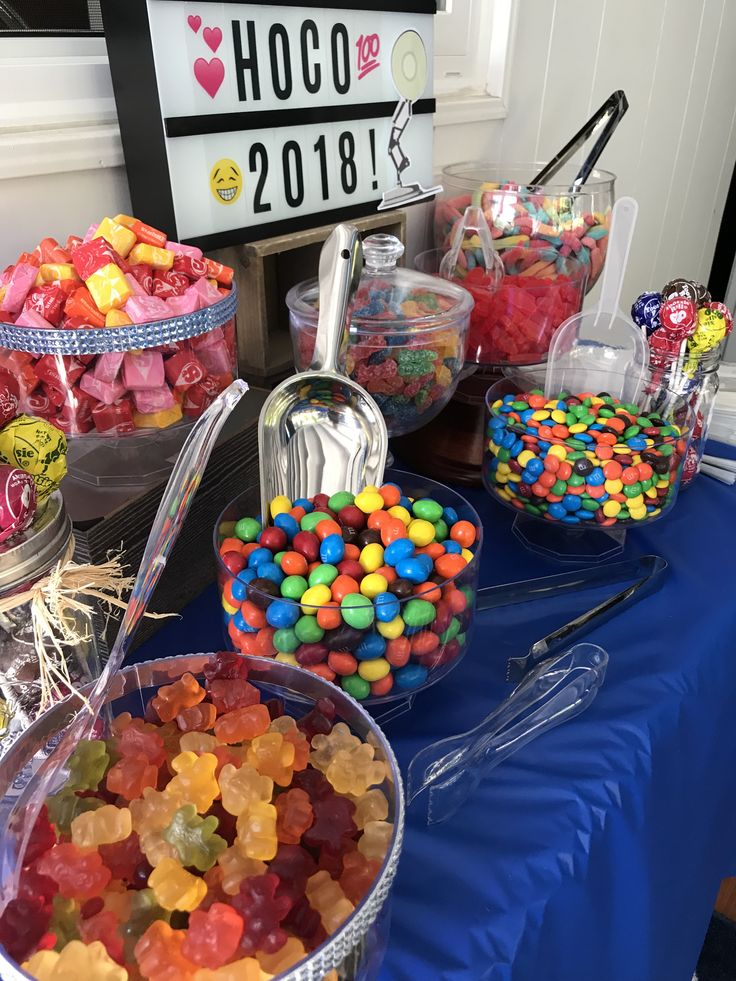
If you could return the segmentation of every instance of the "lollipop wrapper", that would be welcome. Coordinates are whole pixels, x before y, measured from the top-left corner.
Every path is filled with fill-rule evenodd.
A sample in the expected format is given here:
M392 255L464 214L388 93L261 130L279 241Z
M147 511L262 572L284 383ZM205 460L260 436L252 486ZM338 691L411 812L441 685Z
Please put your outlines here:
M22 470L31 475L35 483L38 501L43 501L59 486L67 470L66 460L67 444L65 435L48 421L35 417L22 415L7 424L0 432L0 461Z
M3 463L0 467L0 542L5 541L31 524L35 515L37 498L35 483L31 475L20 469Z

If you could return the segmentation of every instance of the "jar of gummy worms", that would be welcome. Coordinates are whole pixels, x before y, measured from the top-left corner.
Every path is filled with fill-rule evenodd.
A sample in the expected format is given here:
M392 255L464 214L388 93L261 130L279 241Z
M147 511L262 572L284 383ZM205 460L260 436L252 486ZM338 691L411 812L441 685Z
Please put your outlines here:
M285 712L297 720L311 711L321 699L330 699L336 709L335 719L345 723L356 736L374 746L376 760L385 762L387 775L380 788L388 803L387 821L393 825L387 850L375 879L350 915L315 949L297 963L276 975L279 981L323 981L336 970L339 976L360 981L376 981L388 941L390 921L390 892L398 866L404 834L404 797L400 769L386 737L371 716L351 697L315 675L290 665L246 656L249 681L261 691L263 699L280 699ZM17 852L23 829L23 810L33 793L32 776L57 743L73 712L82 706L78 694L74 694L42 715L0 760L0 888L4 899L11 898L9 880L15 868ZM188 672L201 681L210 654L190 654L128 666L114 677L95 738L102 739L108 735L111 716L129 712L134 718L143 716L147 704L161 686L174 683ZM7 981L29 981L30 976L0 948L0 976Z
M436 202L434 221L435 247L448 251L455 231L469 205L480 206L486 218L494 243L507 269L516 261L522 249L552 249L558 258L575 257L583 263L588 273L586 289L590 290L600 276L605 258L614 192L615 175L602 170L593 170L585 184L572 192L570 188L577 171L576 165L566 165L555 175L553 184L535 186L528 183L545 164L517 163L507 166L498 162L480 161L454 164L443 169L442 178L444 193ZM476 259L471 248L467 253L468 269L474 268Z

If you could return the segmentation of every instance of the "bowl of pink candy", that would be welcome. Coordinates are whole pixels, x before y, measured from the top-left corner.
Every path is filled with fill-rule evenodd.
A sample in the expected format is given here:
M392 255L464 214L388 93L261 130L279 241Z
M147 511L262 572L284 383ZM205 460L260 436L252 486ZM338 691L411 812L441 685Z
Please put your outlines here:
M70 235L63 246L48 237L0 274L0 364L18 379L22 412L47 419L70 436L119 437L166 429L198 417L236 375L235 314L237 299L232 269L204 256L199 248L169 241L166 234L124 214L91 225L84 237Z
M80 742L66 767L65 782L43 803L23 858L17 862L26 801L34 794L32 774L81 702L74 694L41 717L0 761L0 790L3 794L3 889L6 906L0 918L0 974L9 981L71 977L195 981L278 978L282 981L325 981L345 977L367 980L376 978L388 937L389 893L396 871L403 837L404 805L400 772L388 742L374 720L345 693L315 675L286 664L224 652L164 659L126 668L115 677L105 717L93 739ZM14 871L18 876L15 890L8 881Z

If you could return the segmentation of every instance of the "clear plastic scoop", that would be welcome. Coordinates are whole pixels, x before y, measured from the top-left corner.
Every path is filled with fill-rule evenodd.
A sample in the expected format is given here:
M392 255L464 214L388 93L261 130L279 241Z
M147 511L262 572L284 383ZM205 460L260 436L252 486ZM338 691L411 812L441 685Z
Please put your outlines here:
M458 280L458 269L465 269L460 259L464 249L481 249L483 266L489 277L488 288L495 288L499 285L504 274L503 262L493 247L492 238L484 213L480 207L471 205L466 208L462 220L457 226L453 236L451 247L443 257L440 264L439 273L441 277L450 280Z
M218 435L229 415L248 389L247 383L236 379L207 409L192 428L180 452L159 506L124 616L109 658L89 697L89 706L78 711L50 756L41 764L12 811L12 816L22 815L23 827L22 837L15 831L20 840L17 853L11 867L0 878L3 888L2 899L4 905L15 893L29 834L44 800L54 791L69 757L78 743L89 736L104 704L106 693L113 678L121 667L133 636L162 573L195 494ZM0 832L8 837L9 817Z
M632 584L533 644L526 656L509 659L506 679L516 678L520 682L510 696L471 730L436 742L420 751L410 762L407 777L407 798L410 804L428 788L427 824L439 823L451 817L492 770L519 749L544 732L579 714L590 705L604 680L609 655L599 646L585 643L569 645L622 609L651 593L661 585L667 562L659 556L650 555L601 568L587 569L534 580L491 587L478 592L478 612L499 607L596 587L610 583L633 579Z
M582 312L569 318L555 331L549 350L545 387L547 396L584 391L605 392L626 402L636 402L643 389L649 362L649 350L645 334L620 308L620 298L638 212L638 204L632 197L622 197L613 206L599 305L596 310Z

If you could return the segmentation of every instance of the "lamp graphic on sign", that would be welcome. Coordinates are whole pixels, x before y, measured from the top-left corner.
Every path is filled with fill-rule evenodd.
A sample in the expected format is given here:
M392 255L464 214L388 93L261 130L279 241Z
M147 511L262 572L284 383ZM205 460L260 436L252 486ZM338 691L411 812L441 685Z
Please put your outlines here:
M428 66L426 50L420 35L415 31L409 30L402 33L393 46L391 57L391 70L393 83L401 98L393 115L388 148L388 154L396 172L396 186L384 192L377 210L386 210L431 197L442 191L441 185L426 189L418 182L404 183L402 176L412 162L402 148L401 141L411 120L413 103L422 95L428 79Z

